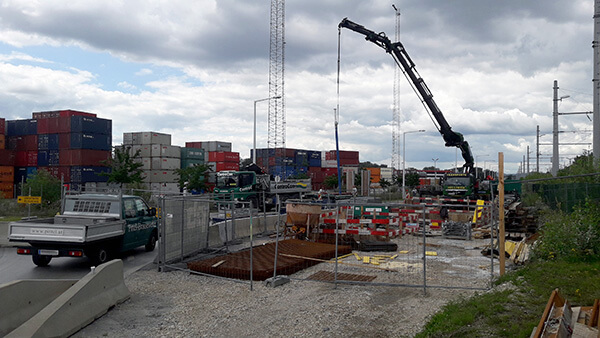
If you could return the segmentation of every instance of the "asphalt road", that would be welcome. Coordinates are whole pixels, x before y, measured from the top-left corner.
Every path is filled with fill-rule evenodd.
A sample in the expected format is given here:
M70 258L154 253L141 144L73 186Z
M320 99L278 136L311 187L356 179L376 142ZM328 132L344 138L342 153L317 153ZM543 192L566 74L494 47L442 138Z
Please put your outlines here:
M25 255L17 255L16 248L12 247L0 246L0 285L16 280L27 279L79 279L89 273L91 264L87 258L55 257L47 267L38 267L32 261L31 256ZM124 275L126 276L153 262L157 256L157 250L150 252L146 252L143 246L134 250L123 253L119 258L123 259L124 267Z

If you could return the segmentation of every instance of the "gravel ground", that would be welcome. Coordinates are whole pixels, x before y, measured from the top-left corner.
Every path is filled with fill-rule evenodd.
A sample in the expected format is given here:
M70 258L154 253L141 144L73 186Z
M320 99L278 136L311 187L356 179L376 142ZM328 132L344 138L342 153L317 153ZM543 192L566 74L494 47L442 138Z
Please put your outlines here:
M347 285L301 280L320 270L331 270L332 264L321 263L293 275L290 283L273 288L256 281L252 292L247 284L191 274L184 271L160 272L152 265L127 277L124 281L131 292L131 298L115 307L102 317L75 334L74 337L130 337L134 336L187 337L412 337L421 330L427 319L449 301L467 297L481 291L469 289L428 288L425 295L423 288L393 286ZM479 249L490 241L465 241L428 238L429 250L435 250L438 256L428 257L427 270L428 285L439 285L470 288L486 288L490 281L489 258L482 256ZM410 254L390 265L402 272L394 273L372 269L368 274L377 276L375 283L407 283L409 276L422 281L422 267L418 266L419 249L417 245L411 259ZM356 272L361 268L345 267L343 272Z

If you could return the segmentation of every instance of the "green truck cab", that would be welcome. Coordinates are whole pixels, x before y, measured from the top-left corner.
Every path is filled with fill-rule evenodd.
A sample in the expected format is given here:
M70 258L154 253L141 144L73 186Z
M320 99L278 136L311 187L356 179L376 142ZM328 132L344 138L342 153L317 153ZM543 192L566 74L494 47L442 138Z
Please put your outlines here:
M273 180L268 174L258 174L253 171L222 171L217 173L217 182L214 190L215 202L241 202L238 204L248 203L252 208L271 209L276 205L278 196L281 202L294 198L300 198L302 195L311 191L311 179L283 180L285 181Z
M144 245L147 252L154 250L158 237L158 221L155 208L150 208L142 198L137 196L101 194L64 195L61 213L52 218L23 220L9 223L8 240L16 242L27 242L30 246L17 247L17 254L31 255L34 263L39 266L47 266L53 257L80 257L87 256L94 265L105 263L118 254Z

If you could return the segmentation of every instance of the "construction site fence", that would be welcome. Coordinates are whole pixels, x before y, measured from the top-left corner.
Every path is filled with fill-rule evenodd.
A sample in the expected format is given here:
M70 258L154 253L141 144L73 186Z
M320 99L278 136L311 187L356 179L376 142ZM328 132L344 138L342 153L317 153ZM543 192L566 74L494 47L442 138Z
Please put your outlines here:
M568 213L573 211L573 208L578 205L583 205L587 200L596 202L600 201L600 183L591 183L584 182L580 183L539 184L534 184L532 183L523 185L523 194L534 193L539 195L544 203L553 209L560 210Z
M204 197L186 196L162 196L160 203L162 214L160 227L159 260L159 271L175 269L247 283L252 287L253 283L273 281L281 277L299 281L316 281L349 284L420 287L425 290L430 287L447 288L485 289L490 287L495 273L493 256L486 257L473 247L488 244L492 247L497 226L491 205L484 203L421 203L416 204L402 203L388 204L347 201L332 203L315 203L307 201L287 201L284 212L260 212L238 202L225 211L211 214L210 208L215 202ZM486 228L491 237L473 243L473 228ZM443 219L440 213L442 206L449 212ZM447 225L455 226L454 233L447 233Z

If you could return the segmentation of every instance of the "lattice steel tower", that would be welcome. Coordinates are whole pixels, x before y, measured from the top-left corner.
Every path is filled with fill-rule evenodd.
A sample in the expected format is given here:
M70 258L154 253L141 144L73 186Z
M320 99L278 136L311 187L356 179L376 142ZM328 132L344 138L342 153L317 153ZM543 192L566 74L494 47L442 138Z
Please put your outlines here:
M400 162L400 122L401 118L400 103L400 72L398 67L394 67L393 99L393 106L392 111L393 115L392 132L392 144L391 167L394 169L398 169ZM395 5L391 5L395 11L395 42L399 41L400 35L400 12Z
M285 142L286 136L284 82L284 70L285 22L285 4L284 0L271 0L270 25L270 51L269 74L269 96L268 123L268 148L285 148Z

